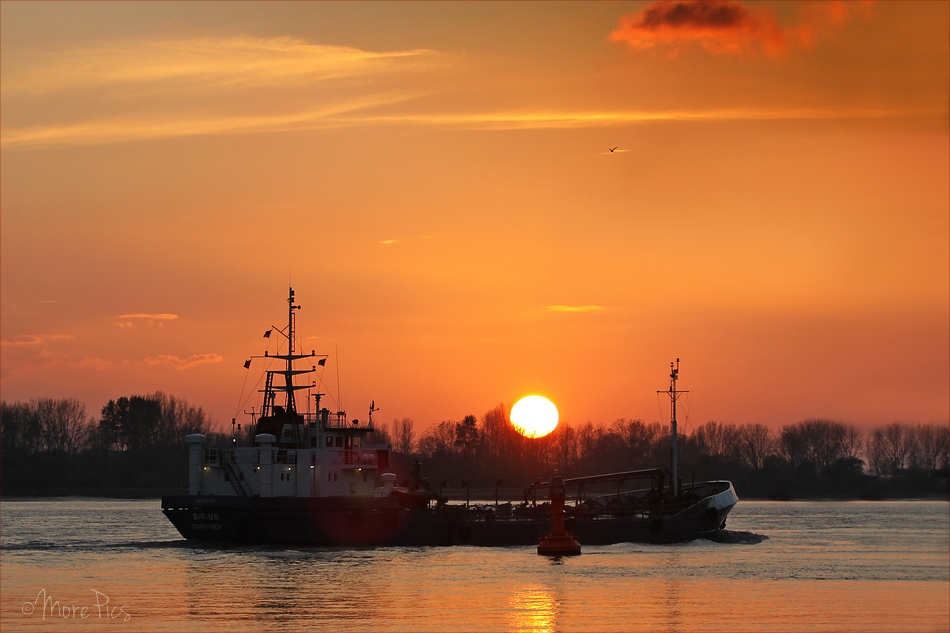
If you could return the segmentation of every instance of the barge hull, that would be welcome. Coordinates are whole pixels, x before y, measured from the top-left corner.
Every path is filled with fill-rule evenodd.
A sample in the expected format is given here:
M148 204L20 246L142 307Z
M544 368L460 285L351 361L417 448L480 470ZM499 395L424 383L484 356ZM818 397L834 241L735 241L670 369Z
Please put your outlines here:
M479 516L460 504L406 509L394 498L349 498L345 497L311 498L284 497L270 498L198 495L165 496L162 500L163 512L186 539L226 543L268 543L336 547L409 546L448 546L452 545L501 546L536 545L551 528L551 517L507 518ZM726 517L737 500L731 486L723 492L700 500L679 512L667 515L593 516L567 516L566 527L584 545L601 545L627 542L674 543L712 536L724 526Z

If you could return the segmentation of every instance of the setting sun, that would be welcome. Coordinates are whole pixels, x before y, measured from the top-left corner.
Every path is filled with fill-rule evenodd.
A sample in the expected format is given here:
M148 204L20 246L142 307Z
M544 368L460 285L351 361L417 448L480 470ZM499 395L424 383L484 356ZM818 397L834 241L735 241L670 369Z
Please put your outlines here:
M510 415L510 419L514 427L523 435L530 438L537 438L545 436L552 432L558 424L559 416L556 406L544 396L530 395L519 400L512 408Z

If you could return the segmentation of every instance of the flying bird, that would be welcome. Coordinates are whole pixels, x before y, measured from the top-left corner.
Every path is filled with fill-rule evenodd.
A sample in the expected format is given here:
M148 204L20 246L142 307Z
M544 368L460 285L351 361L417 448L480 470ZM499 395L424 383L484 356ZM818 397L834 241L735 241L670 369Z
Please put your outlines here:
M612 148L608 148L611 153L614 153L619 147L620 146L616 146Z

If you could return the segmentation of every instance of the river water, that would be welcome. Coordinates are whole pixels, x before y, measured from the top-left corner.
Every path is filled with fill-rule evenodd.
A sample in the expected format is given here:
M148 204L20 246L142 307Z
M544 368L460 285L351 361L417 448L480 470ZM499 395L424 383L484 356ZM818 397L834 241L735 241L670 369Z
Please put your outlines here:
M104 630L127 631L313 631L950 631L950 524L947 502L913 501L871 502L740 502L730 515L726 542L697 541L688 544L587 546L581 556L557 560L538 556L532 548L383 548L359 550L273 547L209 547L185 543L161 513L159 500L42 499L1 501L0 628L4 631Z

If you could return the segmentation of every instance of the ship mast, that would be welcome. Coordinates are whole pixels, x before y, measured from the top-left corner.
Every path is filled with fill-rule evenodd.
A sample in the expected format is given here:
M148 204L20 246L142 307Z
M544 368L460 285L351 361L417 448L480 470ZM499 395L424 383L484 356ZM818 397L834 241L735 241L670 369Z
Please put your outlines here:
M289 287L288 302L288 323L286 331L272 326L272 329L288 339L288 350L286 354L279 354L269 355L266 351L263 357L276 359L285 361L285 368L281 370L266 370L267 378L264 390L264 401L261 412L261 417L266 417L274 414L273 407L277 389L273 383L273 376L278 375L283 375L285 384L283 389L286 393L286 413L291 414L296 414L295 391L312 388L316 384L306 385L294 385L294 376L301 374L313 373L317 370L313 367L306 369L294 369L294 362L301 359L316 357L315 350L308 354L295 354L295 310L299 310L301 306L295 304L295 294L293 289ZM320 365L324 362L325 356L321 356ZM270 330L265 335L269 335Z
M667 393L671 400L671 428L672 478L671 487L674 497L679 494L678 467L678 444L677 421L677 401L680 395L689 391L678 391L676 387L676 383L678 379L679 363L680 358L676 358L675 364L671 362L670 386L667 392L657 391L657 393Z
M285 377L287 389L287 408L288 412L296 412L295 404L293 378L294 372L293 368L295 335L294 330L295 317L294 310L300 309L300 306L294 304L295 292L290 286L288 300L288 354L286 358L286 370Z

